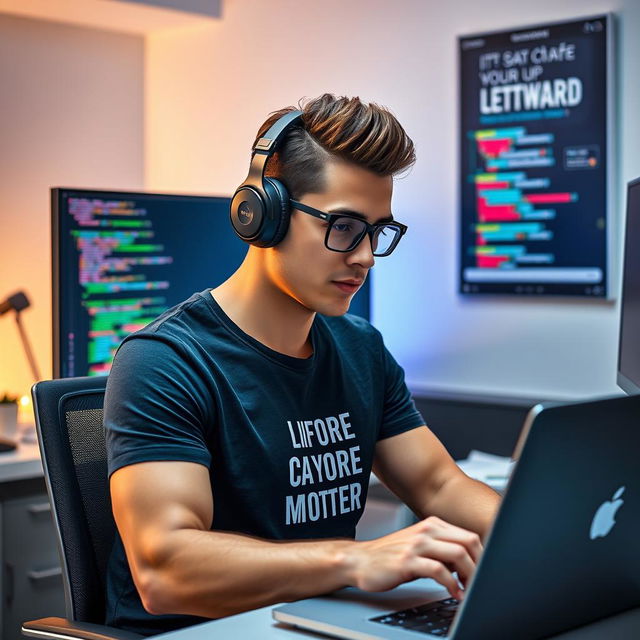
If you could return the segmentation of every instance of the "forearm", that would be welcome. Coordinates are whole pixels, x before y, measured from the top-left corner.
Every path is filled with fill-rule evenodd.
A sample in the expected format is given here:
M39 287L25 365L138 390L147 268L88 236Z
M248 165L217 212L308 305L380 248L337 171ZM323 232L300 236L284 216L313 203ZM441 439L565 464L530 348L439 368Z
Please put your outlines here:
M485 484L470 478L461 472L457 472L444 482L426 507L422 517L435 515L452 524L477 533L484 539L488 533L497 512L501 498L499 494Z
M349 581L348 551L356 542L349 540L330 540L302 542L274 542L228 533L183 529L171 533L161 550L133 575L146 607L153 614L176 613L215 618L269 605L325 593L347 585Z

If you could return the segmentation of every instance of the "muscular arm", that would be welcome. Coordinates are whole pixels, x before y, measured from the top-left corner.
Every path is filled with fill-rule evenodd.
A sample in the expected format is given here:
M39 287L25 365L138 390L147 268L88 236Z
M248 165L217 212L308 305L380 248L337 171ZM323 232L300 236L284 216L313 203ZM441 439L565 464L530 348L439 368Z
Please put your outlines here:
M463 597L452 571L456 570L464 583L479 558L480 542L475 535L433 518L373 541L327 540L296 542L274 542L237 534L210 531L214 508L208 471L204 466L185 462L145 462L121 468L111 476L111 493L115 519L122 538L134 581L146 610L153 614L186 614L207 617L220 617L267 605L321 594L349 585L372 591L385 590L419 577L433 577L457 597Z
M220 617L282 601L287 601L337 589L347 584L341 552L347 541L331 540L314 543L307 542L289 543L271 542L238 534L210 531L213 514L213 502L208 471L204 466L185 462L148 462L125 467L114 473L111 479L111 492L115 519L123 540L134 581L146 610L153 614L178 613L209 617Z
M499 495L486 485L468 477L459 469L442 444L427 427L423 426L381 441L377 444L374 465L375 474L420 517L436 516L450 523L474 532L483 537L487 534L497 511L500 500Z

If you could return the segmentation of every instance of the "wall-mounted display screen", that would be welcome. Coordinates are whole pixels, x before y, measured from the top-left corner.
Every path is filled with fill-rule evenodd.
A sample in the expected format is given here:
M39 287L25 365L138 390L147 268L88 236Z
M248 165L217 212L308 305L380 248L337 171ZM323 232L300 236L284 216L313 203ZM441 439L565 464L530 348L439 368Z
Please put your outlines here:
M461 206L460 293L468 294L566 295L596 297L610 297L609 205L610 193L609 181L612 137L608 125L611 115L611 16L603 15L590 18L499 32L459 37L460 87L460 132Z

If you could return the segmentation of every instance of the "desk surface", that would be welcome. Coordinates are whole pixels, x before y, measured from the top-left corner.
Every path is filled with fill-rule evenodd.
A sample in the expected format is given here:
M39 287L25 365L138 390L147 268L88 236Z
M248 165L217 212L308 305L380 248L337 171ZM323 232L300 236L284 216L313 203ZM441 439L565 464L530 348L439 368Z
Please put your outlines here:
M274 621L271 614L272 606L197 625L169 633L154 636L154 640L200 640L204 638L258 638L266 640L326 639L327 636L288 626ZM640 637L640 608L638 608L553 637L557 640L618 640L635 639ZM434 591L440 592L443 597L447 595L436 582L424 579L405 585L384 594L371 594L378 604L386 598L392 603L404 591L424 590L425 595L433 595ZM391 605L389 611L399 607Z
M35 431L33 427L22 425L20 433L21 439L16 450L8 452L0 452L0 483L21 480L43 477L43 470L38 445L35 439Z

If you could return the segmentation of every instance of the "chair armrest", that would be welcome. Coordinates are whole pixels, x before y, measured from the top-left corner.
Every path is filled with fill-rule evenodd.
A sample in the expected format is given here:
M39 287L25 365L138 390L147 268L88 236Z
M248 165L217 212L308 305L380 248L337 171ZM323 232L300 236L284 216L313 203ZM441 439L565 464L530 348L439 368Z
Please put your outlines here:
M75 639L82 640L141 640L145 637L138 634L103 625L81 622L73 622L66 619L55 617L50 617L22 623L22 636L47 640Z

